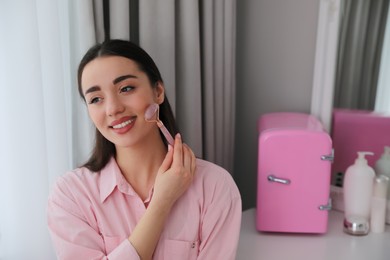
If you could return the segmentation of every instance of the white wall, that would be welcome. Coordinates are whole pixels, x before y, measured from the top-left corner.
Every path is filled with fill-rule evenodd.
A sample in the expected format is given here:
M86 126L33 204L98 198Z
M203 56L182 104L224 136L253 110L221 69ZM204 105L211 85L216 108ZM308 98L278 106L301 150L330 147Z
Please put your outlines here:
M237 0L237 68L236 133L234 177L240 190L243 201L243 209L254 207L256 202L257 160L257 120L263 113L285 111L310 113L314 65L319 0Z

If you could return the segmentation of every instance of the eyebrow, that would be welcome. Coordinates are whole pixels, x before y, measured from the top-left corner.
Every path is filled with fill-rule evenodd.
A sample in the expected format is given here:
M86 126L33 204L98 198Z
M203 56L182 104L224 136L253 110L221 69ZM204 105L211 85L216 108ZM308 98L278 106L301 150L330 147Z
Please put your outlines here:
M84 96L85 96L89 93L101 90L101 88L97 86L93 86L86 90L85 94L84 92Z
M124 75L117 78L113 80L113 84L115 85L129 78L138 78L135 76L130 74L128 75ZM84 96L88 94L89 93L97 91L99 91L102 89L98 86L93 86L89 88L88 88L84 94Z
M113 80L113 84L115 85L122 81L127 79L130 78L138 78L134 75L128 74L130 75L124 75L117 78Z

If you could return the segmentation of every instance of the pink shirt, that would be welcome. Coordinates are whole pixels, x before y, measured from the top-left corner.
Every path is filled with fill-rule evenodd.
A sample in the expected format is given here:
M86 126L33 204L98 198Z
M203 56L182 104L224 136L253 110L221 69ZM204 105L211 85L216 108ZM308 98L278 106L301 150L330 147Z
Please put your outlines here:
M70 260L109 259L131 260L140 258L128 239L132 231L146 210L145 205L150 199L153 192L149 192L149 197L143 202L131 186L123 177L115 160L111 159L105 168L99 173L92 172L85 168L79 168L67 173L58 179L49 197L47 210L48 218L48 225L57 254L58 259ZM216 165L209 162L197 159L197 172L193 182L189 188L175 204L170 213L152 259L187 260L197 259L224 260L235 260L241 220L241 200L239 192L231 176L227 171Z

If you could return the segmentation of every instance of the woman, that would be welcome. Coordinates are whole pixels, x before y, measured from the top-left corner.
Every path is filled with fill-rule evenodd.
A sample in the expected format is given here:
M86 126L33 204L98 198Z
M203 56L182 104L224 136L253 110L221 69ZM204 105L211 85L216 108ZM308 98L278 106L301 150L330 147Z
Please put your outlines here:
M91 157L83 166L65 174L58 179L50 195L48 203L48 225L57 254L59 259L202 259L223 260L235 258L241 218L241 200L237 187L229 174L223 169L211 163L196 158L191 150L182 140L176 129L173 114L166 96L162 78L159 71L151 57L142 49L131 42L120 40L110 40L92 47L86 54L79 65L78 74L79 93L86 103L90 117L96 128L96 143ZM145 120L145 112L152 103L157 103L160 108L159 116L171 134L175 137L173 147L167 143L156 124Z

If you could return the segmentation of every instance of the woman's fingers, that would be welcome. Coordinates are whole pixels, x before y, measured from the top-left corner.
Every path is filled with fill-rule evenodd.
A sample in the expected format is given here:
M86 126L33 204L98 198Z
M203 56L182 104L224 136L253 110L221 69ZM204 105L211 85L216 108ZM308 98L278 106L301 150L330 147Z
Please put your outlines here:
M194 173L195 167L195 157L193 152L189 147L188 145L184 144L183 143L183 148L184 160L183 165L186 171L188 171L192 176Z
M190 150L192 156L191 167L191 171L194 175L195 174L196 164L196 158L192 150L190 148Z
M154 200L156 200L163 205L171 206L187 189L191 184L195 171L195 157L191 149L187 145L182 143L181 136L176 134L174 146L169 148L166 156L159 170L159 173L156 178L154 189Z
M191 170L190 165L191 167L191 154L187 145L185 144L183 144L183 166L186 171L190 171Z
M181 136L178 132L175 137L175 141L173 149L174 149L173 160L173 166L178 166L182 165L183 161L183 146Z
M173 149L171 145L168 145L168 151L160 167L160 171L163 172L165 172L171 167L173 159Z
M170 169L175 169L174 171L178 171L184 173L188 173L193 175L195 171L196 159L194 153L188 145L183 143L180 134L176 134L175 138L175 142L173 147L169 146L168 152L166 156L160 169L164 172Z

